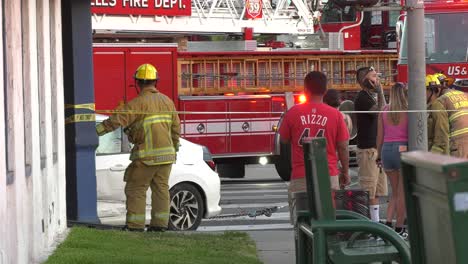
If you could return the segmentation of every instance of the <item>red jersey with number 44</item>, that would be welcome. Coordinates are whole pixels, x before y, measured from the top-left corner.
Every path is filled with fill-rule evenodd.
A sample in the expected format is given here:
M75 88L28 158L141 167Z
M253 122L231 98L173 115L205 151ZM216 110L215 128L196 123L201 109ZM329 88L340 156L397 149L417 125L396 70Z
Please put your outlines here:
M287 140L291 143L292 163L292 173L291 178L294 179L305 177L304 155L302 145L302 139L308 137L325 137L327 142L327 152L328 164L330 176L336 176L340 173L337 166L338 160L336 149L338 142L350 140L348 130L344 121L343 116L337 109L333 108L326 104L322 103L305 103L296 105L286 112L280 127L279 132L282 139Z

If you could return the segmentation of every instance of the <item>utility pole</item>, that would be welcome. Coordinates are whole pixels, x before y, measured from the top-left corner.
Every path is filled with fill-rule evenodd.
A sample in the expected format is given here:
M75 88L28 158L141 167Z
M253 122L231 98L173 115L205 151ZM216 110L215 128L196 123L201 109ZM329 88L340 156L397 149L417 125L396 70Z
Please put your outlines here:
M422 111L427 109L425 82L426 69L425 64L425 40L424 5L423 0L406 0L407 16L406 22L407 36L408 38L406 42L407 46L408 66L408 96L409 110L421 111L422 112L410 112L408 116L410 121L408 129L409 135L409 151L420 150L427 151L428 146L427 131L427 113Z

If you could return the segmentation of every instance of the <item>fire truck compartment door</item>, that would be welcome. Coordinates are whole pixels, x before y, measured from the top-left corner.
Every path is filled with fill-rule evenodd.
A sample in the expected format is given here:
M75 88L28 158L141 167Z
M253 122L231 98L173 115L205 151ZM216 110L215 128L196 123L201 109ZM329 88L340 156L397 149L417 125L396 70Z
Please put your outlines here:
M220 114L195 114L189 113L180 115L182 122L181 132L183 137L190 141L207 147L213 155L225 155L228 151L227 147L228 143L228 126L227 103L224 99L216 100L185 100L181 97L180 102L180 109L186 112L223 112Z
M120 102L124 103L125 97L125 60L125 53L122 51L114 51L98 49L94 49L94 80L95 94L96 110L112 110L116 108Z
M272 143L275 132L272 130L272 126L277 123L277 118L273 120L271 112L272 107L271 102L271 98L262 98L260 99L245 99L233 100L229 102L229 112L245 112L242 114L230 114L229 120L230 144L229 143L230 153L236 154L245 153L250 153L254 152L259 153L268 153L273 151ZM267 114L252 114L252 112L264 112Z

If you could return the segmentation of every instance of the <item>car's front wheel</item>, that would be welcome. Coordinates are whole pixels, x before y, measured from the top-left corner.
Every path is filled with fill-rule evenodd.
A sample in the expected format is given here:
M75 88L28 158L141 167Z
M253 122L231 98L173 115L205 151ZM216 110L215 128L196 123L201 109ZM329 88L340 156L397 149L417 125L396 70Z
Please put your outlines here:
M169 226L168 224L170 230L180 231L189 230L196 230L200 224L203 217L204 211L204 203L200 191L194 186L188 183L182 183L171 188L170 193L171 200L170 205Z

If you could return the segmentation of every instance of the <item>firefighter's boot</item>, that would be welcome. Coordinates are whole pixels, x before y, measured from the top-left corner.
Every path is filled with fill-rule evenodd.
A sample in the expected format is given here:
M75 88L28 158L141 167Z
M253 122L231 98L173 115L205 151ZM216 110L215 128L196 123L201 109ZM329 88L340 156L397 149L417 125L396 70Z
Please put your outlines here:
M121 230L123 231L138 232L144 232L144 229L138 228L131 228L127 226L129 225L125 225Z

